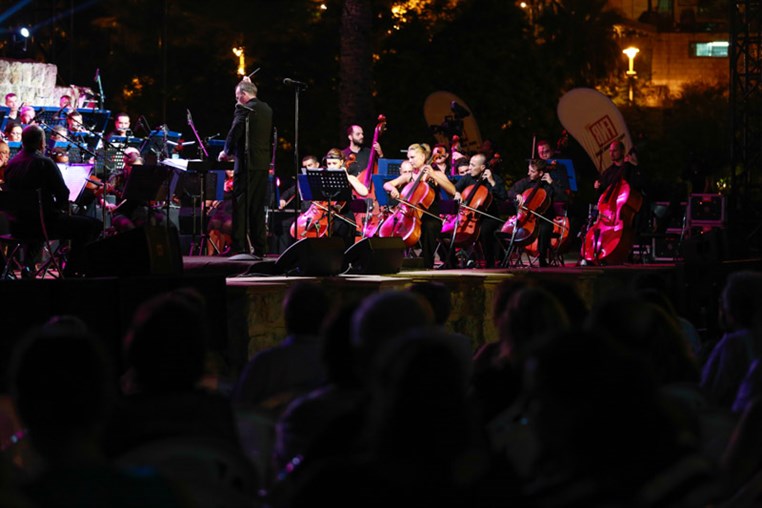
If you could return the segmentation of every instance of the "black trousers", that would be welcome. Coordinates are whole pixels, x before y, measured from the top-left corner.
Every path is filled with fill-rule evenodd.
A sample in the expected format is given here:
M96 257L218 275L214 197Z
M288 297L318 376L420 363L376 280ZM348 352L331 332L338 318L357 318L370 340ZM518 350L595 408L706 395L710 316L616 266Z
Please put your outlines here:
M249 240L254 254L262 257L267 253L266 220L265 206L268 189L268 172L263 171L236 172L234 179L232 226L233 233L231 251L249 253Z

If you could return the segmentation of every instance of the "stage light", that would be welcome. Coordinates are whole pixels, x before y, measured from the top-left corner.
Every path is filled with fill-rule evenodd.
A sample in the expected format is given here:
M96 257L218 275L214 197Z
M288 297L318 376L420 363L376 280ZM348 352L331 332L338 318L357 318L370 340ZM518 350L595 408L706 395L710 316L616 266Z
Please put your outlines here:
M18 32L23 38L27 38L30 36L30 32L28 28L26 27L21 27Z

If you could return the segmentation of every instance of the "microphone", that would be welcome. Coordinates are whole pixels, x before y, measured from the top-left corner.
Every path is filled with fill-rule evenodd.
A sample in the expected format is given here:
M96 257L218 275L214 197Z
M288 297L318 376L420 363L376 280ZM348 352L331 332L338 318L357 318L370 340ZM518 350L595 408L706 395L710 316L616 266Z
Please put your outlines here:
M98 82L100 77L99 68L97 68L94 77L94 81L97 82Z
M187 121L188 125L193 125L193 122L191 113L189 109L186 109L187 113Z
M307 89L308 86L305 82L294 80L290 78L285 78L283 81L284 84L298 87L303 89Z
M220 134L219 132L205 138L208 142L209 141L221 135Z

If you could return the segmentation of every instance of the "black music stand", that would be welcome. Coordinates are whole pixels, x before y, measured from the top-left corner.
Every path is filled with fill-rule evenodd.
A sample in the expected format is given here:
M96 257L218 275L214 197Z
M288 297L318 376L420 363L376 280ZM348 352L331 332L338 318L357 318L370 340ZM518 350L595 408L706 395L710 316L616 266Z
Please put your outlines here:
M166 197L162 188L163 184L170 173L170 169L160 165L134 165L125 183L124 191L122 196L125 201L136 201L145 202L162 200Z
M205 244L206 245L208 238L205 221L207 215L206 204L206 197L208 190L207 174L212 171L234 170L234 163L211 160L188 160L187 172L198 174L199 180L200 218L200 240L197 246L195 242L195 232L196 224L194 219L193 236L190 255L194 255L194 251L198 246L197 255L202 255Z
M332 204L338 201L350 201L352 198L351 188L348 180L346 171L344 169L332 170L328 169L322 170L311 170L307 169L307 175L308 183L311 195L313 200L328 202L328 229L327 236L331 238L332 232Z

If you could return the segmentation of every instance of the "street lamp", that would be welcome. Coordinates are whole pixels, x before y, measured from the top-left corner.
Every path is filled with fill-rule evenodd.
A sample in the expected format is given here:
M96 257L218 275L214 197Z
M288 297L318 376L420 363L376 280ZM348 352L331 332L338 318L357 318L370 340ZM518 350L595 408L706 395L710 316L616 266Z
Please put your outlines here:
M623 53L628 57L629 63L629 67L625 74L628 76L629 96L629 102L632 103L633 101L633 89L634 79L637 73L634 69L634 60L636 56L640 50L636 47L631 46L623 50Z

